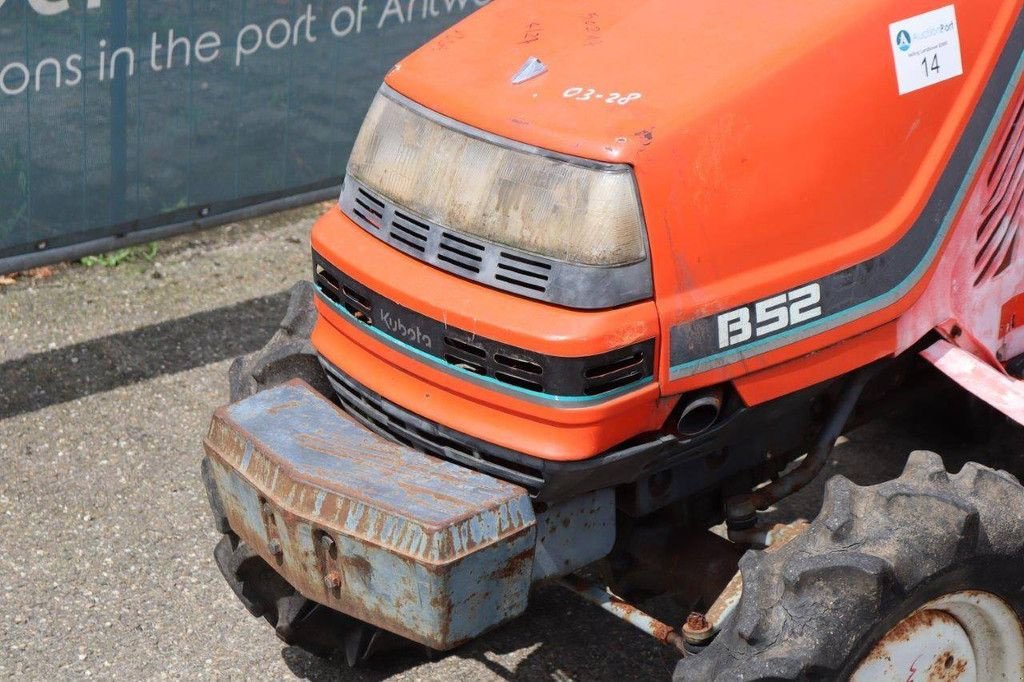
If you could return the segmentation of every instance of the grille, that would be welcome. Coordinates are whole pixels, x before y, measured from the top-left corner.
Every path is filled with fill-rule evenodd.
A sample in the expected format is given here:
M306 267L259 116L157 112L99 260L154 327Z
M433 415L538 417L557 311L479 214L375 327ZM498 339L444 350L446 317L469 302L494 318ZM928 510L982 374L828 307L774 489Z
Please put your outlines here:
M543 473L540 468L531 464L526 456L475 440L466 435L449 430L393 405L356 382L329 363L321 359L340 406L349 414L369 429L432 455L454 461L533 490L539 489L544 483Z
M1021 237L1021 226L1024 221L1024 100L1018 107L1012 124L1003 141L995 163L988 177L988 183L992 195L983 212L984 217L977 234L978 249L975 257L976 286L988 281L1004 272L1013 262Z
M346 181L340 203L343 211L361 228L408 255L464 278L519 295L581 309L602 309L650 298L652 294L650 267L648 262L613 268L582 266L545 258L448 229L390 202L348 177Z
M408 309L376 293L347 275L314 252L315 283L321 295L360 324L431 357L438 362L458 371L495 381L508 387L549 396L569 398L597 398L653 378L653 339L599 355L583 357L557 357L526 350L468 332Z

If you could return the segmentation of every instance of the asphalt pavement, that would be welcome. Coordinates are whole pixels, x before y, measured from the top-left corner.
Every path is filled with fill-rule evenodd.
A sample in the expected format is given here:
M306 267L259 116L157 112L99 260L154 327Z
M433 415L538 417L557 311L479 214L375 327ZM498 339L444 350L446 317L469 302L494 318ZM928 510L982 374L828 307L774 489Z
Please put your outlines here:
M632 628L555 586L538 588L525 616L446 656L431 661L417 652L384 657L367 670L350 671L341 660L322 660L282 644L264 622L250 617L221 578L211 556L216 541L198 472L202 437L213 409L227 400L226 371L233 357L259 348L273 334L294 280L309 277L308 230L321 207L310 207L163 242L152 262L142 259L113 268L72 265L47 278L0 287L0 676L33 679L147 679L164 677L341 680L666 680L673 663L672 653ZM909 451L924 448L942 452L952 468L972 457L1014 470L1024 446L1020 433L1007 429L976 440L941 389L894 405L890 413L846 436L820 480L774 512L782 520L816 514L824 477L841 472L863 485L897 476Z

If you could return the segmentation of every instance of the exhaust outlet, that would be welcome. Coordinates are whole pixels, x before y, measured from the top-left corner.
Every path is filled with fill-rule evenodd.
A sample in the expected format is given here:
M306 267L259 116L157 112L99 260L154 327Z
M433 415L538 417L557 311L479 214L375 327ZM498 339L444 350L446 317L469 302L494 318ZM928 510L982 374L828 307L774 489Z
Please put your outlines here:
M702 434L709 430L717 421L721 413L723 401L723 391L721 387L716 387L699 392L684 406L677 423L677 429L680 434L687 437L694 437Z

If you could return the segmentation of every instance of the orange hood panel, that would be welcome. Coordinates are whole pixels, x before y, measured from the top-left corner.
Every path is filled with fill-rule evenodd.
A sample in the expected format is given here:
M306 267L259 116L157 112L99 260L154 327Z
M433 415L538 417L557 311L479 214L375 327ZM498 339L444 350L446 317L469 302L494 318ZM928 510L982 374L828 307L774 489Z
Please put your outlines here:
M855 2L801 3L779 0L754 3L684 2L677 0L562 0L495 0L398 64L386 80L392 87L429 108L483 130L564 153L612 162L633 162L650 141L651 131L668 131L699 119L733 98L738 89L754 86L821 47L843 44L843 34L854 33L866 17L878 16L881 9L894 4L888 0L862 0ZM530 57L540 58L548 71L519 85L511 80Z

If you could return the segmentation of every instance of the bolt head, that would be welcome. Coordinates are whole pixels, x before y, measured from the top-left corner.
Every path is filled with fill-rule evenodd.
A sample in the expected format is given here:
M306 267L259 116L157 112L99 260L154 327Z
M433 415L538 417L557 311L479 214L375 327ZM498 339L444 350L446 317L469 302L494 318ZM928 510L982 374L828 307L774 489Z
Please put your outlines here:
M269 541L267 546L270 553L276 556L283 554L283 549L279 540L273 539Z
M682 629L685 641L690 644L697 645L704 643L713 636L713 629L703 613L693 612L688 617Z
M324 582L327 587L331 589L336 589L340 587L341 583L340 575L335 571L333 571L325 575Z

